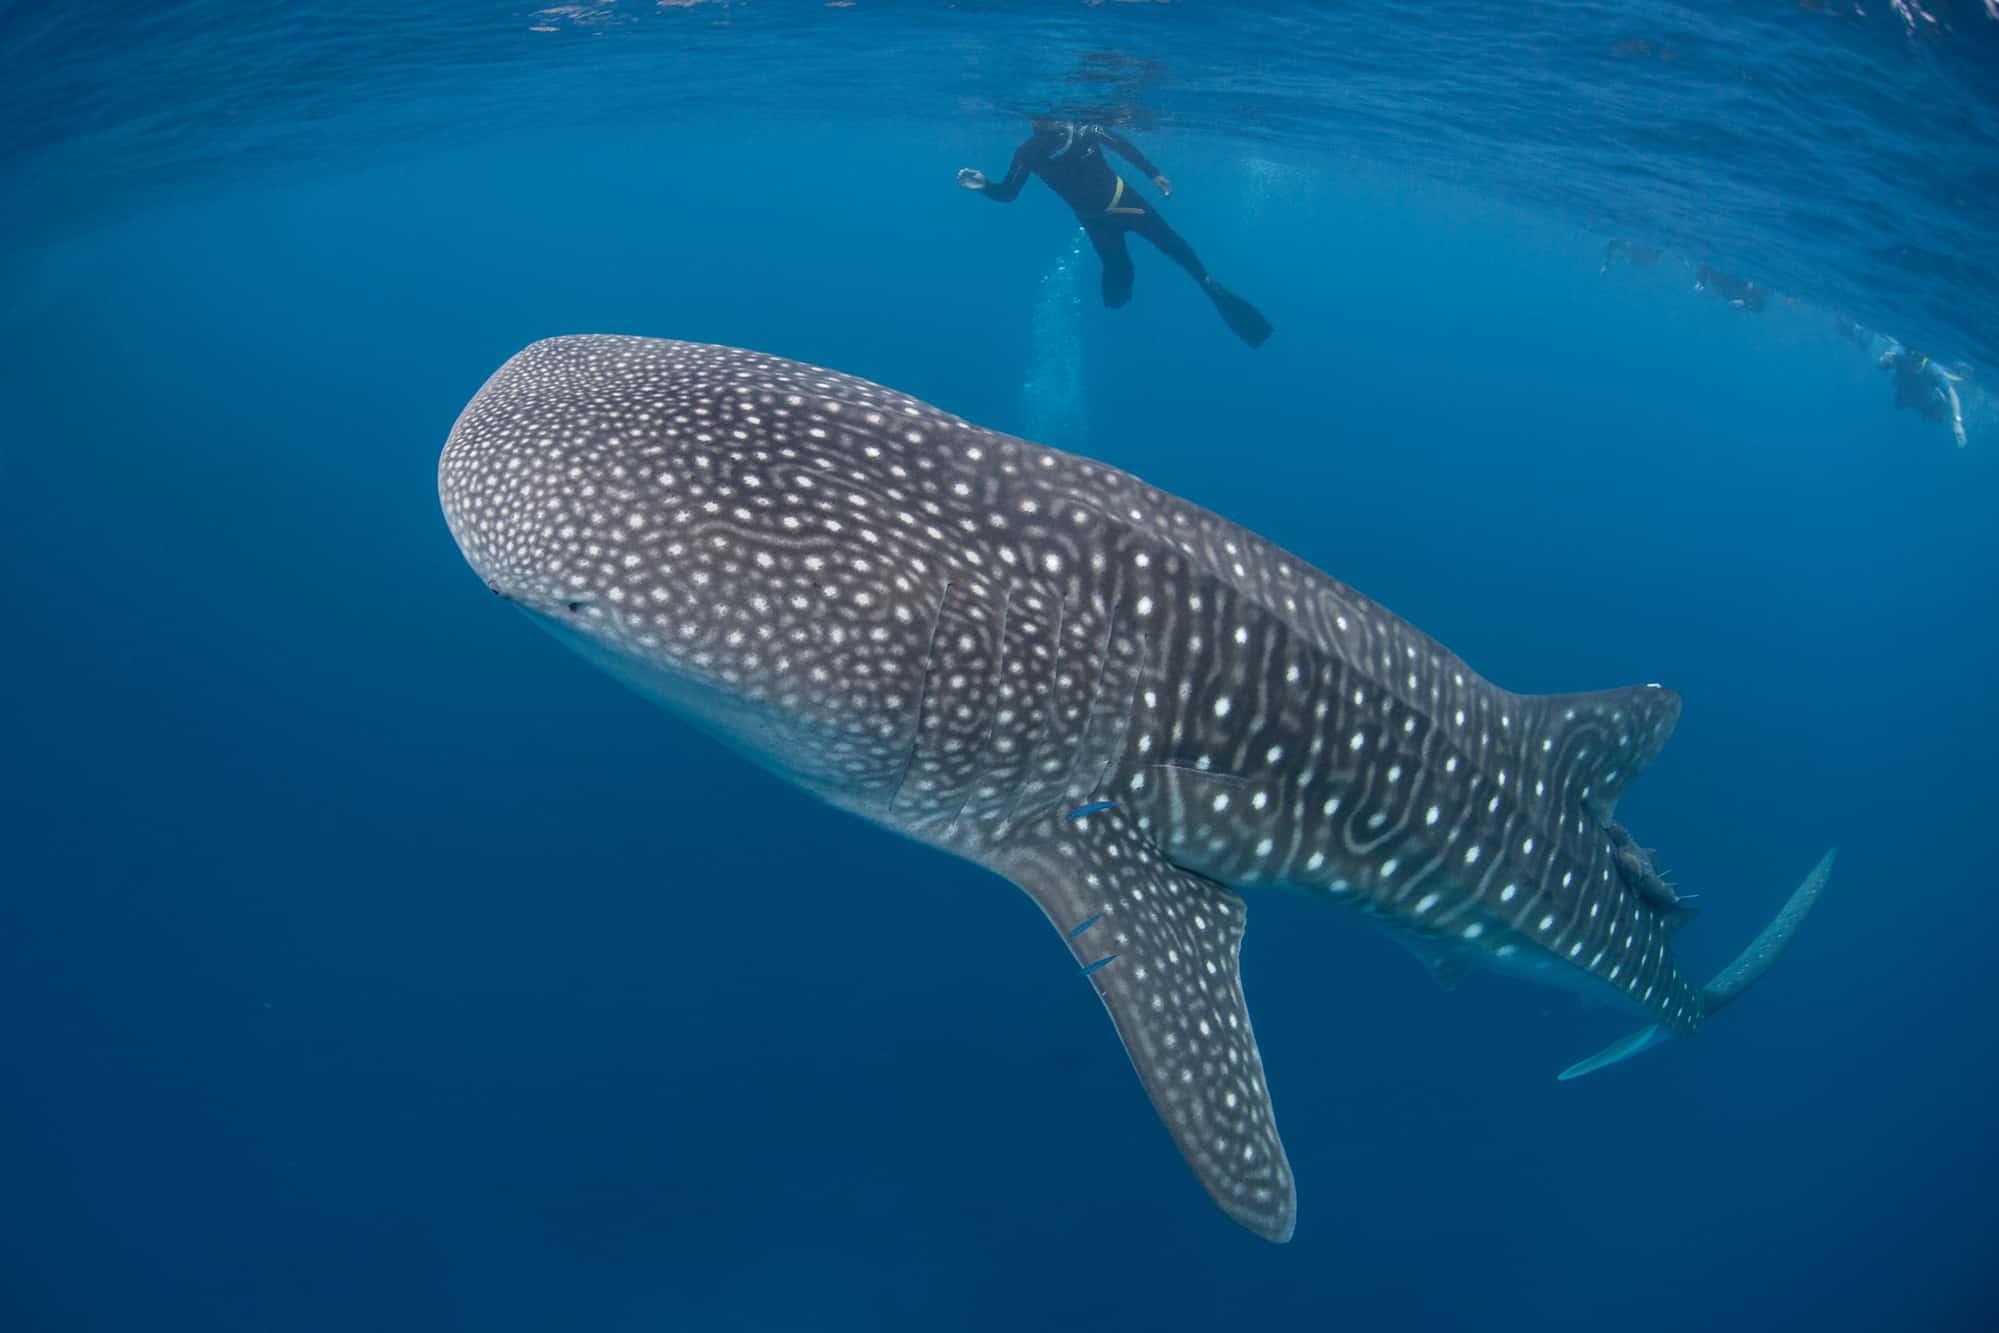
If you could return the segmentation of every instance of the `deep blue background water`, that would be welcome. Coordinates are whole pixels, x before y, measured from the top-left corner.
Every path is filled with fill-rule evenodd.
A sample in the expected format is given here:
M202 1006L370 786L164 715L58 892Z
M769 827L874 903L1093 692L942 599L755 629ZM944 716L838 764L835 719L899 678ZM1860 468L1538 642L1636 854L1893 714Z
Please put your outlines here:
M1893 15L1658 19L1632 29L1580 8L1562 47L1446 7L1422 30L1261 11L1229 48L1203 11L835 14L780 22L744 7L529 32L525 11L463 10L333 41L307 18L231 30L195 8L83 38L27 13L36 78L97 69L5 157L13 249L0 290L0 489L6 845L0 887L0 1327L31 1329L797 1329L1349 1327L1990 1327L1995 899L1987 890L1999 557L1993 423L1979 399L1969 449L1890 404L1885 380L1828 327L1835 308L1979 362L1995 304L1962 297L1990 263L1989 30L1963 5L1912 39ZM1173 1152L1092 996L1029 903L989 874L863 827L780 786L584 666L480 589L436 513L434 458L456 412L498 362L536 336L621 331L736 342L871 376L987 424L1095 454L1254 527L1405 614L1512 689L1582 689L1659 679L1687 697L1679 735L1620 812L1706 910L1680 941L1696 972L1731 957L1829 843L1843 848L1831 892L1782 966L1700 1038L1575 1085L1551 1075L1626 1026L1567 997L1474 978L1447 994L1387 938L1318 904L1255 898L1244 973L1302 1198L1297 1241L1270 1248L1216 1214ZM1475 46L1549 50L1535 78L1561 89L1603 78L1611 44L1690 25L1833 99L1853 60L1954 118L1917 117L1937 175L1983 190L1962 211L1925 189L1904 204L1940 257L1912 281L1848 227L1883 185L1838 153L1768 190L1839 225L1802 235L1743 202L1738 155L1681 144L1636 176L1546 146L1589 136L1556 105L1465 137L1416 113L1433 85L1366 76ZM1110 95L1160 123L1142 141L1179 185L1168 215L1280 328L1258 353L1238 347L1180 275L1146 252L1130 309L1098 309L1065 212L1044 190L998 210L949 187L957 166L1003 167L1033 68L1070 90L1086 50L1113 52ZM1624 231L1739 268L1815 299L1752 316L1691 292L1679 260L1598 275L1608 209L1699 196L1732 249L1696 252L1675 205ZM1658 60L1622 87L1641 121L1714 110ZM641 111L602 80L680 52ZM194 80L187 52L264 78ZM848 17L823 65L785 63ZM1358 35L1337 63L1300 73L1300 55Z

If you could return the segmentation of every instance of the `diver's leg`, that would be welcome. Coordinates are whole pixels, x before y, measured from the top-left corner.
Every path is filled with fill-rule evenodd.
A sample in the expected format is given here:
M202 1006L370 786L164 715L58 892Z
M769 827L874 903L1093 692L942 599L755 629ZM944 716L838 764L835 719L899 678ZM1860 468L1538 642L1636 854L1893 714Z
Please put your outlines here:
M1260 346L1271 334L1272 326L1251 304L1222 286L1207 271L1189 244L1156 213L1149 211L1132 219L1132 227L1182 267L1202 286L1231 330L1250 347Z
M1149 210L1132 218L1131 227L1177 263L1198 282L1207 283L1209 274L1189 243L1183 238L1157 213Z
M1102 263L1102 294L1105 305L1112 308L1121 307L1130 299L1134 276L1134 269L1125 239L1124 227L1115 223L1094 222L1085 224L1085 230Z

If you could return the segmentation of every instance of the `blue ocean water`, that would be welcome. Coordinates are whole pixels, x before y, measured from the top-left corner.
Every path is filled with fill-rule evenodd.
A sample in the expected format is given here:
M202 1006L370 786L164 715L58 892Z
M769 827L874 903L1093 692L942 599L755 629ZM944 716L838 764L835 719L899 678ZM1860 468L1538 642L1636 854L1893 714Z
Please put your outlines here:
M7 856L0 863L0 1327L11 1329L690 1329L1991 1327L1995 903L1981 858L1994 780L1999 375L1999 27L1983 4L1345 9L1292 5L363 4L330 10L166 4L128 15L14 6L0 108L0 498ZM436 453L457 412L499 362L536 337L593 330L730 342L867 375L985 424L1100 457L1248 525L1395 609L1509 688L1550 692L1662 680L1687 700L1677 737L1618 813L1705 909L1676 946L1702 976L1747 942L1828 844L1842 851L1825 903L1769 979L1696 1038L1575 1084L1551 1076L1629 1025L1566 995L1473 976L1446 992L1381 933L1320 903L1253 895L1243 973L1302 1200L1297 1239L1272 1248L1217 1214L1182 1165L1089 991L1032 905L991 874L865 827L779 784L581 663L478 586L437 514ZM1141 247L1133 304L1105 311L1071 217L1043 188L996 209L952 187L959 166L1000 173L1030 110L1115 118L1176 182L1166 215L1279 330L1251 353L1168 263ZM1968 444L1906 410L1836 315L1961 363ZM1702 264L1767 287L1760 312L1692 290ZM1602 265L1613 239L1659 250L1654 263Z

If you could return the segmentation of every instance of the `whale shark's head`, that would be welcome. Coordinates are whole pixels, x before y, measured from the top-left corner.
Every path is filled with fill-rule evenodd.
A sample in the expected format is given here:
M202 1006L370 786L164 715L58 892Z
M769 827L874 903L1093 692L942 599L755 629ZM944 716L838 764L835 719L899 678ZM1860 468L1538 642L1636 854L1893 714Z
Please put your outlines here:
M461 413L440 456L439 487L446 520L467 561L488 585L590 660L650 696L688 714L785 775L849 803L893 782L908 753L924 654L938 598L941 553L906 521L917 509L915 471L935 466L904 462L932 428L972 428L863 381L736 349L641 338L581 336L549 339L524 349L498 370Z

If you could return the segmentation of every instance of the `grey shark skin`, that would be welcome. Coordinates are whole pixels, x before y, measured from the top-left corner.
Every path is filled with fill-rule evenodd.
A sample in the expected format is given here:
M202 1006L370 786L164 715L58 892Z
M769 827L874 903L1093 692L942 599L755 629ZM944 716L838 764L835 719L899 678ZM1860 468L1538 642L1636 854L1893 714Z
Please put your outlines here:
M1027 892L1055 925L1108 1008L1139 1075L1186 1159L1222 1210L1261 1237L1290 1238L1296 1197L1237 972L1247 889L1289 888L1368 912L1434 956L1595 987L1642 1009L1655 1026L1597 1058L1601 1064L1697 1026L1716 1003L1676 968L1667 938L1688 913L1611 816L1620 792L1666 743L1681 702L1663 687L1532 698L1500 690L1402 619L1253 534L1112 467L993 432L864 380L745 350L633 337L579 336L539 341L504 364L462 412L440 458L440 498L453 535L480 577L588 657L839 808L994 870ZM1731 1000L1776 957L1810 904L1807 898L1727 973Z

